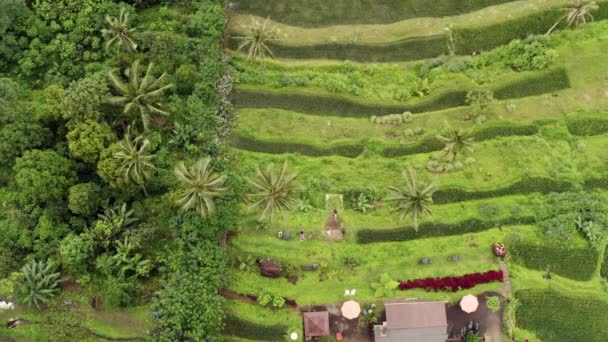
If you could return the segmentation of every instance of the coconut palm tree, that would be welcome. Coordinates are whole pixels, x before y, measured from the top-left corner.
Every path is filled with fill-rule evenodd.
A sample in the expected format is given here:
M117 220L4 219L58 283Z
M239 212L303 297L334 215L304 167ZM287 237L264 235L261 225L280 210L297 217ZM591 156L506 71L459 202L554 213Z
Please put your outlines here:
M107 102L117 105L124 105L123 114L128 115L134 112L139 111L144 130L147 132L151 114L169 115L169 113L161 109L161 105L155 99L163 95L164 91L173 87L173 84L162 85L168 76L165 72L158 78L155 81L151 72L153 64L149 64L144 77L140 80L139 73L139 61L134 61L130 69L126 69L126 75L130 81L126 82L112 72L108 73L114 87L122 95L111 97Z
M598 11L599 7L595 1L586 2L586 3L581 0L574 0L572 6L565 9L567 13L560 17L551 28L547 31L546 35L549 35L565 18L567 23L567 27L574 25L576 26L587 23L587 21L591 21L594 19L590 12Z
M117 159L121 161L121 165L120 170L123 174L126 180L142 186L142 187L147 197L147 192L144 183L152 177L152 172L155 168L151 161L156 155L150 155L147 150L150 143L148 139L141 135L136 135L134 138L129 125L123 139L119 144L120 150L112 155Z
M134 52L137 50L136 38L133 32L137 29L129 27L129 13L125 7L122 7L118 17L111 17L106 14L105 19L109 26L109 29L102 29L101 31L104 36L108 38L108 40L105 45L106 50L110 50L115 47L119 49L124 48L129 51Z
M400 213L400 222L406 215L411 215L414 227L417 232L418 228L418 220L425 214L431 215L432 213L430 206L433 202L432 197L433 193L437 190L436 184L433 182L427 185L418 184L417 176L414 169L408 167L407 172L403 172L403 176L405 180L405 185L401 187L391 186L388 187L393 193L385 198L383 201L396 204L391 211Z
M295 196L295 192L300 188L292 182L298 177L297 173L288 174L288 164L285 162L279 174L275 175L274 164L269 164L265 171L261 170L259 164L256 168L257 179L247 179L254 192L247 196L255 200L248 208L257 208L261 211L258 220L261 222L268 218L274 222L275 214L278 210L285 221L287 217L287 211L291 210L298 202Z
M235 39L243 41L238 45L237 52L249 45L247 56L247 59L255 62L258 58L263 64L266 54L274 58L274 56L268 45L268 43L278 40L279 30L269 23L269 18L262 22L250 16L250 24L241 26L246 30L246 35L235 37Z
M180 191L180 197L177 202L184 210L193 209L203 218L214 213L215 209L214 198L222 196L228 189L221 187L225 181L225 176L215 173L209 165L211 158L207 157L198 161L190 168L186 168L183 162L180 162L175 169L175 173L178 179L183 185L183 190Z
M35 260L25 265L21 268L21 272L23 275L23 282L21 288L20 300L30 307L33 303L38 309L40 304L44 304L54 296L60 290L57 288L60 275L52 264L43 261L37 262Z
M446 144L443 150L439 152L439 155L449 162L454 161L459 154L466 151L473 152L473 145L474 147L473 137L470 136L470 133L462 129L449 128L447 134L444 136L438 134L437 139L438 139Z

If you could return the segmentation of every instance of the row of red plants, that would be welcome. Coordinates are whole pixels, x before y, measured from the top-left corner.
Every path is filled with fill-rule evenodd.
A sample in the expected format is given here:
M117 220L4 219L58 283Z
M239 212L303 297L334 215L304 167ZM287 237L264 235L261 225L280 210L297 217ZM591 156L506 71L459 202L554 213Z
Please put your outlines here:
M453 277L449 276L441 278L429 278L399 281L399 290L405 290L419 288L425 289L428 291L434 290L436 293L440 290L457 292L458 290L469 289L479 284L489 283L495 281L503 282L503 274L502 270L491 270L484 273L474 273Z

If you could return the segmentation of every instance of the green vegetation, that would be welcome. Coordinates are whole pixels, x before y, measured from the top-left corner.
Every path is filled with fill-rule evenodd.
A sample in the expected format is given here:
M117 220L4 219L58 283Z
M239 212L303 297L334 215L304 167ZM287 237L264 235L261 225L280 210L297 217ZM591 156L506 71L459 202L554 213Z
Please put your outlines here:
M587 341L603 341L608 334L607 330L600 324L608 315L607 306L605 301L578 295L571 295L552 290L543 290L531 289L518 291L515 295L520 304L517 310L517 322L521 326L534 331L542 340L559 341L569 341L581 339Z
M506 263L514 296L486 295L487 308L503 316L504 332L511 340L604 341L607 334L600 328L608 298L608 245L606 146L608 139L606 80L608 37L608 3L561 0L490 1L441 0L422 5L413 1L237 1L230 4L217 0L110 1L104 0L11 0L0 3L0 233L0 297L16 306L0 313L0 319L18 318L25 323L13 328L0 327L0 339L34 341L150 340L155 341L280 341L295 333L304 340L300 311L330 305L335 308L351 297L367 309L352 333L364 335L367 325L381 318L385 298L424 298L457 303L464 293L398 288L399 281L498 271ZM495 281L470 288L471 294L503 293L505 284Z

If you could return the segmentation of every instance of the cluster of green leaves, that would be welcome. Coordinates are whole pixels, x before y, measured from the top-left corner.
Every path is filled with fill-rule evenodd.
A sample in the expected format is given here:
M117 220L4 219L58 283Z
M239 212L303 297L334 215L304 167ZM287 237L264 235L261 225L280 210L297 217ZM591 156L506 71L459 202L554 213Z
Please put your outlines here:
M162 341L198 340L213 341L221 341L221 334L223 326L224 313L222 307L224 300L218 293L225 283L227 272L224 253L214 242L201 242L193 246L185 247L170 259L170 274L163 287L159 292L158 299L154 304L152 314L156 321L155 340Z
M539 226L544 232L546 236L554 240L564 242L572 238L578 234L582 234L589 242L595 246L600 246L605 239L608 233L607 198L605 194L601 193L577 192L558 193L548 195L545 201L538 203L535 207L536 218Z
M272 293L267 289L262 289L258 295L257 299L258 303L262 306L266 306L269 304L271 304L273 308L281 309L280 308L285 304L285 300L283 297L275 295Z

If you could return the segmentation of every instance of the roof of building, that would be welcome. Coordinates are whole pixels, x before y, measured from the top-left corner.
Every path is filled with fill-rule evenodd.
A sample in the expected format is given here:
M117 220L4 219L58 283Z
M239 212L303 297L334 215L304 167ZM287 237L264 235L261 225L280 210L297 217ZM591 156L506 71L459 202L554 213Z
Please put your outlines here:
M311 337L318 336L326 336L330 335L329 324L329 313L326 311L322 311L320 312L304 312L303 316L304 322L304 332L305 336Z
M387 320L387 329L407 329L433 327L447 327L446 303L437 301L400 300L394 300L385 302L385 308Z

